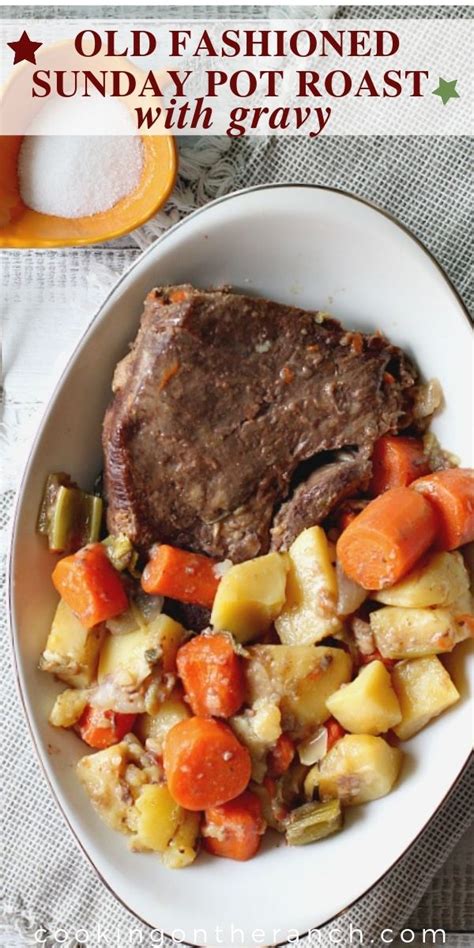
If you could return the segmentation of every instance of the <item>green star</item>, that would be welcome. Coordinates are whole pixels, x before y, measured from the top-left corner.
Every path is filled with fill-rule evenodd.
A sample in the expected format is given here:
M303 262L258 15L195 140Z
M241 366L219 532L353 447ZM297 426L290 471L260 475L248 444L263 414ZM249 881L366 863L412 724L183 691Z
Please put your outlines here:
M460 98L459 94L456 90L456 86L457 80L447 81L439 77L439 84L437 89L433 90L433 94L440 96L444 106L452 98Z

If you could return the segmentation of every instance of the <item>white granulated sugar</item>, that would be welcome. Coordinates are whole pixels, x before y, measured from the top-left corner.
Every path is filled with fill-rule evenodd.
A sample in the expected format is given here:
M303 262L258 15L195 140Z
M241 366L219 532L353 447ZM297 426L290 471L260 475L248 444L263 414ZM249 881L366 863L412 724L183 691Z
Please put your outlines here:
M20 149L18 168L21 198L26 205L41 213L67 218L75 218L92 215L109 209L138 186L143 166L143 149L140 137L135 134L131 116L123 105L111 99L97 97L85 102L81 99L53 100L44 107L30 127ZM117 134L103 135L81 134L81 130L90 129L91 123L97 129L113 130ZM53 134L56 128L61 128L62 135ZM71 134L63 134L67 130L71 130Z

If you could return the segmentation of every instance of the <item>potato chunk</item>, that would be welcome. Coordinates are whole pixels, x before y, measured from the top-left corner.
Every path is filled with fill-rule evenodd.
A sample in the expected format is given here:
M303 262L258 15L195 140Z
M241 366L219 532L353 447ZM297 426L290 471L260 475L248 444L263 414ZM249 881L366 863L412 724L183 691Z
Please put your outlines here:
M85 688L91 684L95 677L100 648L105 634L105 629L103 625L99 625L90 630L86 629L79 621L67 604L61 599L57 607L50 632L46 643L46 647L40 659L40 669L54 674L72 687Z
M373 595L372 598L387 605L409 608L423 608L436 606L441 607L449 606L469 591L469 576L462 555L458 552L440 552L430 556L396 584Z
M370 623L378 650L385 658L396 659L412 658L451 651L455 645L468 635L456 623L450 609L414 609L391 606L387 606L370 614Z
M330 547L323 529L316 526L304 530L292 544L289 551L290 567L288 578L285 605L275 624L280 640L286 645L302 645L315 643L340 631L342 627L336 613L338 592L336 573L331 557Z
M185 637L185 631L182 625L165 614L159 614L148 626L150 635L157 635L159 639L159 646L161 650L161 661L164 672L171 673L176 672L176 658L177 652Z
M191 711L178 694L174 693L162 702L155 714L144 714L140 716L135 727L136 734L144 743L148 740L152 741L153 748L157 754L162 755L164 740L168 732L174 725L191 716Z
M371 662L361 670L355 680L343 686L329 697L326 702L328 710L337 719L344 729L354 734L362 734L377 735L385 732L399 723L402 716L397 696L392 686L390 675L381 661L376 660Z
M398 697L402 713L402 721L393 729L401 740L407 740L419 731L431 720L459 700L459 693L442 663L435 655L412 660L399 662L395 667L392 674L393 685Z
M355 735L349 734L340 739L323 759L320 764L319 793L322 801L337 798L346 806L369 802L385 795L391 790L398 776L402 760L402 752L397 748L391 747L383 738L370 735Z
M173 800L165 783L156 785L147 785L142 788L135 804L136 815L135 824L135 832L131 841L131 847L136 850L154 851L162 854L164 863L171 868L179 868L189 864L195 859L197 852L196 842L199 830L199 814L186 811Z
M53 726L67 728L72 727L80 718L88 702L89 694L87 690L73 689L67 689L57 696L49 717L49 721Z
M101 650L98 669L98 682L102 682L108 675L116 675L123 683L138 686L147 678L158 661L162 660L164 666L172 664L178 647L184 636L184 631L181 625L165 615L159 615L149 625L132 632L119 635L107 634Z
M228 722L238 739L249 751L252 763L252 779L258 784L262 782L267 771L267 754L272 748L282 732L281 725L281 713L278 706L265 699L258 699L252 709L230 718Z
M196 858L198 847L198 839L200 823L200 814L184 810L184 815L168 847L162 855L162 862L169 868L176 869L185 867L193 862Z
M255 645L248 648L249 659L246 665L247 698L249 704L254 705L264 699L278 705L282 713L283 730L298 738L304 737L316 725L323 723L330 715L326 702L329 696L351 678L352 662L350 656L342 649L319 646Z
M216 593L211 616L211 623L216 630L231 632L239 642L243 643L251 640L268 629L273 620L278 616L285 602L285 592L289 561L287 555L274 552L233 566L223 576Z
M108 748L81 758L76 765L76 772L100 818L110 827L124 833L133 832L136 828L138 813L134 804L145 785L158 783L163 777L162 767L150 756L146 754L142 746L135 736L130 734L119 743Z
M78 776L99 815L108 826L126 834L130 831L129 822L133 800L126 781L126 770L130 759L127 743L123 741L113 746L82 758L78 762L76 770Z

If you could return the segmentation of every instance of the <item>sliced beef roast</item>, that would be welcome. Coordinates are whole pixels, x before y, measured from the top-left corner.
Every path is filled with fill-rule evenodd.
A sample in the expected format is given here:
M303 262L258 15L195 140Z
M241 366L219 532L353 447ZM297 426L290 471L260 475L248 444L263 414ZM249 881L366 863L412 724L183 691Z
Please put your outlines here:
M416 371L403 352L378 334L348 333L339 323L323 314L220 290L204 291L187 286L153 290L148 296L138 335L129 353L117 366L113 384L114 396L105 416L103 435L109 531L126 533L142 552L158 540L238 562L269 550L275 513L273 543L284 548L297 529L323 518L342 495L337 485L350 480L351 491L370 474L365 460L357 474L355 466L333 468L334 480L328 471L316 471L285 505L296 468L321 453L350 447L361 460L370 456L374 440L384 433L397 431L411 422Z
M360 455L337 460L315 469L308 478L297 486L288 501L284 502L276 513L271 531L271 548L287 550L293 541L308 525L317 525L324 521L333 509L344 499L353 495L367 484L371 473L370 457L365 451Z

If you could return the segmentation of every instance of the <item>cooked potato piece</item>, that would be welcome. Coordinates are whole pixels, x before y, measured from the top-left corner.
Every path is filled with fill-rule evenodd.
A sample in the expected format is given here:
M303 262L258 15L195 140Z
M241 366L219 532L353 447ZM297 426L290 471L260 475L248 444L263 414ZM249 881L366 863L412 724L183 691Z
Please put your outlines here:
M165 866L174 869L183 868L192 863L196 858L198 846L198 838L200 822L200 815L197 813L183 810L183 817L168 847L162 855L162 860Z
M80 718L88 702L88 694L87 690L67 689L57 696L49 717L49 722L56 727L68 728L73 726Z
M266 700L278 705L282 713L283 730L298 738L304 737L316 725L323 723L330 715L326 704L327 698L351 677L352 664L350 656L343 649L319 646L255 645L248 648L249 659L246 663L247 699L249 704L254 705L260 700Z
M392 788L399 774L403 754L399 749L391 747L383 738L370 735L355 735L349 734L340 739L323 759L320 765L319 792L322 801L338 798L343 805L353 805L371 801L387 794Z
M280 640L286 645L303 645L315 643L340 631L342 627L337 615L337 602L338 592L336 574L331 558L331 551L323 528L315 526L304 530L292 544L289 551L290 567L288 576L285 605L275 623Z
M101 650L98 669L98 682L102 683L108 675L118 675L123 683L138 685L148 677L153 667L159 660L161 656L159 636L150 636L148 628L136 631L118 635L107 634Z
M370 614L370 623L378 650L385 658L396 659L412 658L451 651L455 645L468 635L456 623L450 609L414 609L391 606L386 606Z
M141 714L135 727L136 734L144 743L148 740L153 741L153 747L157 753L162 754L163 743L167 733L174 725L191 716L190 710L181 697L176 694L172 694L169 698L164 700L154 715L146 714Z
M181 624L164 614L160 614L153 619L148 628L151 635L158 635L160 644L162 665L165 672L176 672L176 658L177 652L185 637L185 630Z
M134 804L145 785L159 783L163 778L163 768L145 751L135 735L129 734L120 743L81 758L76 765L76 772L98 814L107 825L124 833L136 831L138 812Z
M282 732L281 723L281 713L278 705L264 699L258 699L255 704L253 709L230 718L228 722L240 742L248 748L252 762L252 779L260 784L264 778L267 770L266 761L267 755Z
M68 684L77 688L84 688L89 686L95 678L100 649L105 633L104 625L100 625L88 630L82 625L67 604L61 599L57 607L50 632L46 643L46 647L40 659L40 669L50 672Z
M136 826L136 833L133 838L132 843L133 848L164 852L179 825L181 807L173 800L166 785L148 785L143 787L135 804L137 813Z
M397 696L392 686L390 674L381 661L376 660L371 662L360 671L356 679L330 695L326 702L328 710L337 719L344 729L354 734L362 734L377 735L385 732L399 723L402 716Z
M165 784L143 786L135 804L136 815L135 824L135 832L131 841L131 847L136 850L154 851L163 854L165 864L171 868L179 868L189 864L195 859L197 853L196 844L199 828L199 814L186 811L173 800Z
M393 686L397 694L402 713L401 722L393 729L401 740L407 740L419 731L431 720L459 700L459 693L442 663L435 655L397 663L392 673Z
M130 819L133 800L126 779L126 772L130 757L127 743L123 741L113 746L84 757L78 761L76 771L79 778L99 815L108 826L127 834L130 830Z
M409 608L423 608L435 606L444 607L453 603L469 590L469 576L462 555L458 552L442 552L431 555L401 580L393 586L373 594L372 598L387 605Z
M275 552L232 566L223 576L218 587L211 615L211 623L216 630L230 631L240 643L249 641L268 629L273 620L278 616L285 602L286 581L289 564L288 555Z
M159 615L147 626L136 631L118 635L107 634L101 649L98 670L98 679L99 683L112 674L117 675L125 683L138 686L149 676L154 666L161 658L164 666L171 661L172 664L178 647L184 635L184 631L181 625L165 615Z
M265 700L257 700L253 706L252 711L252 726L255 733L260 740L271 744L278 740L282 733L281 720L281 713L278 705L272 703Z
M450 610L454 617L456 618L461 615L474 616L474 602L473 597L470 591L466 591L450 605Z

